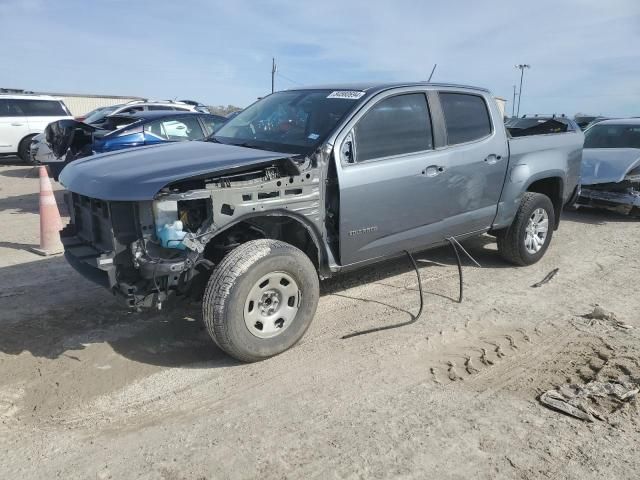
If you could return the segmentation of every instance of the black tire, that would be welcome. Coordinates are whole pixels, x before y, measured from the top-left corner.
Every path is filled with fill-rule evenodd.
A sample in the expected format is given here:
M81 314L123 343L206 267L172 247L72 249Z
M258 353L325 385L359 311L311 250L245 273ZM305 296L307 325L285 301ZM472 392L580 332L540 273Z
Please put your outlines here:
M319 295L319 279L314 265L302 251L289 244L274 240L255 240L244 243L225 256L221 262L214 270L208 282L203 299L203 319L210 336L222 350L239 360L247 362L259 361L281 353L295 345L302 337L311 323L316 311ZM296 282L300 292L297 314L282 332L271 338L259 338L250 331L245 322L245 305L252 289L265 276L275 272L284 272Z
M540 260L545 253L551 241L555 224L555 214L552 202L547 196L539 193L528 192L523 195L520 205L513 222L509 228L499 231L497 235L497 242L499 252L504 259L511 263L522 266L530 265ZM546 211L548 218L548 228L547 235L539 251L535 253L530 253L525 246L525 241L526 231L529 220L533 213L537 208L541 208Z
M33 164L30 154L30 145L32 140L35 135L30 135L21 140L19 144L18 151L18 156L22 161L26 163Z

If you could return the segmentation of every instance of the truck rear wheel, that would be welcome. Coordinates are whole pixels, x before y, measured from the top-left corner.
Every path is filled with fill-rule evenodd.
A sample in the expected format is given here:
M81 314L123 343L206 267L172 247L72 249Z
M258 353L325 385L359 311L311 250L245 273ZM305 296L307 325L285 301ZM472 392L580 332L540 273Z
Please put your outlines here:
M555 216L552 201L546 196L539 193L527 192L523 196L517 213L511 226L497 233L498 250L503 258L512 263L523 266L533 264L540 260L546 251L550 243L555 223Z
M307 330L315 313L319 296L319 282L316 270L309 258L300 250L289 244L274 240L255 240L244 243L226 255L215 269L208 282L203 299L203 317L207 330L217 345L228 354L242 361L250 362L265 359L283 352L297 343Z

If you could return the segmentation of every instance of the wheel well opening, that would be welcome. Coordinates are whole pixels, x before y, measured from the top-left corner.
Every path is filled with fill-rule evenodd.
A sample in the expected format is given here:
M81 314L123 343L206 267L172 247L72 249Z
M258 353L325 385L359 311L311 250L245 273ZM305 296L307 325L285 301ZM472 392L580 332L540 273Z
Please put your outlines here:
M546 195L552 202L554 209L555 222L554 229L558 228L560 220L560 216L562 211L563 185L562 179L558 177L540 179L532 183L527 189L528 192L540 193Z
M30 153L29 152L30 143L35 136L39 134L35 133L30 133L22 138L18 144L18 152L16 153L22 153L22 148L25 147L26 149L26 154Z
M238 246L248 241L260 239L269 239L280 240L296 247L306 254L318 270L319 266L319 252L311 233L301 222L291 217L273 216L256 217L241 222L222 232L211 240L205 250L205 257L217 264L225 255Z

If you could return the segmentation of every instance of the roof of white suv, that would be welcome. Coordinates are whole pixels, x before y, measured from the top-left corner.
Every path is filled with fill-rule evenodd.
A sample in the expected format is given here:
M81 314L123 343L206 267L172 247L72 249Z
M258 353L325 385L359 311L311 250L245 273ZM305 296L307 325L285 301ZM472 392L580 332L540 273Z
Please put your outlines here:
M164 110L175 110L187 112L193 112L197 111L195 106L178 102L156 101L134 101L128 103L109 106L93 112L84 119L84 122L91 124L103 122L108 116L121 114L122 113L133 113L133 111L145 109L144 107L163 107Z
M16 94L0 93L0 99L21 100L44 100L57 101L61 101L61 99L48 95L26 94Z
M195 110L195 106L184 103L179 102L161 101L134 101L118 105L118 109L113 112L118 114L120 110L126 110L127 108L136 107L154 106L171 107L178 107L181 109L188 110L190 111Z
M135 105L168 105L184 107L190 107L188 108L194 107L194 105L179 101L165 100L134 100L121 105L128 105L126 106Z

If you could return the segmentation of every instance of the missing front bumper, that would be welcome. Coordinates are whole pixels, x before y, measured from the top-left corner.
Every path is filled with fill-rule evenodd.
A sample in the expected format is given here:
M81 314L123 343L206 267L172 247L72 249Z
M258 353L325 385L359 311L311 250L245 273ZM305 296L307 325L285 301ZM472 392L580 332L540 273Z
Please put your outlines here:
M591 189L587 187L582 187L580 195L577 201L577 206L587 206L597 208L601 208L614 211L626 215L640 215L640 192L632 189L624 191L612 191Z

